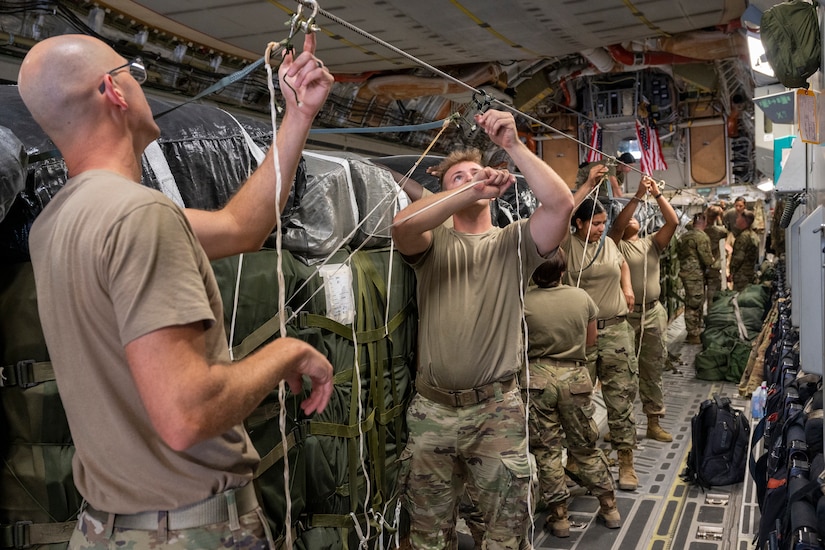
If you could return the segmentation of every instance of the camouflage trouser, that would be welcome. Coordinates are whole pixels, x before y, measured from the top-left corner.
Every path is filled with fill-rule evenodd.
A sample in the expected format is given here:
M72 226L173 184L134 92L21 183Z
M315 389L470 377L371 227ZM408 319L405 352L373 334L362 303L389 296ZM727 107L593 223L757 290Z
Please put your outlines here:
M644 312L644 326L642 331L642 312L633 312L628 314L628 321L634 330L634 343L637 347L639 382L639 395L643 405L643 412L647 415L665 416L666 408L664 402L662 380L662 374L667 356L665 341L667 329L667 314L661 303L657 302L653 308Z
M107 533L106 525L86 512L81 513L76 527L71 537L68 548L72 550L86 549L103 550L114 548L121 550L153 549L158 548L186 550L212 549L259 550L274 548L274 544L263 510L259 507L249 513L239 516L239 529L232 530L228 522L181 530L167 530L165 536L157 530L150 531L130 529L113 528L111 533Z
M575 473L581 485L589 489L593 495L598 496L615 490L604 452L595 445L598 435L598 430L593 418L595 407L592 401L593 386L586 366L557 366L551 361L536 360L530 364L529 399L525 390L525 399L529 406L530 449L536 458L541 502L545 504L565 502L571 494L565 483L565 473L562 461L562 449L567 444L568 468ZM522 388L528 388L526 377L522 376Z
M721 269L716 269L708 268L705 274L706 295L706 299L708 306L712 303L716 295L722 290L721 275Z
M702 329L702 321L705 291L703 278L682 278L685 295L685 310L684 314L686 327L688 336L700 336Z
M527 451L525 428L525 408L518 388L478 404L459 408L442 405L415 394L406 413L409 432L407 445L402 454L399 481L402 501L410 517L410 543L414 549L457 548L456 519L458 505L465 483L469 485L468 492L481 514L486 531L485 542L487 550L518 549L526 533L528 514L528 497L531 472Z
M607 410L609 428L612 440L612 447L617 450L633 449L636 444L636 431L633 405L638 391L638 365L636 361L632 339L632 328L626 320L617 324L598 330L598 344L587 348L588 370L594 384L597 379L601 382L603 396Z

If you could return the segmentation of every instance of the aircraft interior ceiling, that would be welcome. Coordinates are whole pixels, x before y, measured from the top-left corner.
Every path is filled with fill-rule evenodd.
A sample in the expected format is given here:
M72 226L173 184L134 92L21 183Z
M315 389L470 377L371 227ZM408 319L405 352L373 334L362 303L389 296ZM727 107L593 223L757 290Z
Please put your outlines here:
M102 36L126 57L141 55L149 71L148 92L175 98L191 97L263 56L268 43L286 40L296 11L303 20L313 17L318 29L318 55L336 76L336 85L317 124L335 128L417 125L439 121L457 112L468 118L474 109L499 102L528 115L519 121L533 134L576 131L570 116L625 125L639 103L647 101L659 123L680 124L697 115L676 107L676 101L699 104L707 113L727 113L742 99L749 104L753 87L745 35L739 19L748 7L746 0L651 0L637 3L614 0L569 1L495 0L355 0L337 4L237 0L107 0L103 2L60 0L54 2L6 1L0 8L0 77L13 83L16 64L35 41L54 34L81 32ZM210 101L264 115L270 109L265 70L261 69L209 97ZM381 134L374 138L419 151L432 140L433 131ZM456 127L455 134L441 141L435 152L447 150L457 141L480 139ZM303 34L298 28L292 42L300 50ZM600 97L611 92L619 101L600 101ZM636 93L631 104L625 94Z

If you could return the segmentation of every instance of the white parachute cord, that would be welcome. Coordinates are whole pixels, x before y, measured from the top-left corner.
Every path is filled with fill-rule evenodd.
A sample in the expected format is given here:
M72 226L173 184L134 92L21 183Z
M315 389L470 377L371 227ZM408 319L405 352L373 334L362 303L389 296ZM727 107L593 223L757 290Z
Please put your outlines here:
M523 224L518 224L518 233L517 250L519 282L519 295L523 335L522 345L523 355L522 359L525 372L526 393L525 408L525 441L526 457L530 474L527 486L527 508L530 521L530 532L529 537L531 548L535 535L535 521L533 505L533 463L530 459L530 431L529 427L530 409L530 374L528 348L529 331L526 319L525 298L524 263L522 254L523 232ZM521 220L518 188L515 183L514 191L517 220ZM520 373L516 373L517 378Z
M361 527L353 511L352 516L361 541L360 547L366 548L370 535L371 527L369 517L374 514L370 501L371 489L371 481L365 460L364 451L364 438L363 425L364 415L363 402L361 398L361 382L360 355L358 343L356 325L357 313L353 320L352 327L352 338L354 350L354 365L356 382L356 386L353 390L356 396L358 407L357 423L358 429L359 458L365 481L364 511L366 519L366 533L362 533ZM354 487L351 487L351 494L357 495L357 482Z
M386 298L384 322L385 332L385 337L389 337L389 330L390 310L392 294L392 288L393 264L395 250L394 245L394 241L391 237L390 242L389 259L386 288ZM404 191L404 187L409 180L414 171L439 139L447 127L446 119L442 128L429 145L421 154L413 165L403 177L400 183L398 183L399 189L393 198L391 205L397 204L400 193ZM390 368L393 368L390 362ZM382 216L382 220L386 216Z
M400 520L399 520L401 513L401 499L400 497L396 500L395 513L395 518L393 524L395 529L395 533L394 540L396 549L400 548Z
M229 345L228 344L230 359L230 361L234 361L234 355L233 346L239 303L239 297L240 285L242 274L242 270L244 255L242 252L238 259L238 271L237 273L233 299L233 308L230 326Z
M368 214L364 216L355 229L350 232L335 249L328 254L319 264L316 264L317 269L316 274L320 273L320 269L328 264L334 255L348 244L357 231L376 210L384 204L382 200ZM394 195L392 200L388 202L384 214L381 219L385 218L387 213L397 202L398 198L410 176L427 153L446 129L446 124L439 133L405 176ZM291 316L287 319L287 323L299 315L315 295L325 288L326 282L322 280L322 283L300 307L293 309ZM308 278L295 290L289 300L290 303L298 294L302 290L310 283L311 278ZM362 249L366 246L367 242L365 239L355 250L351 251L343 262L346 263L351 259L354 254ZM392 227L392 223L381 230L382 232Z
M399 221L399 223L406 221L435 206L457 195L466 191L478 182L472 181L458 188L457 192L437 200L437 201ZM307 299L306 301L297 308L294 308L291 314L286 321L287 323L296 318L312 299L316 295L326 286L323 282ZM366 240L349 254L345 261L349 260L354 254L362 249L366 244ZM325 266L331 260L332 256L329 256L316 266L319 268ZM309 279L302 283L293 295L293 297L309 283Z
M354 528L359 539L358 549L368 549L368 539L365 535L359 523L355 512L349 512L353 522ZM369 522L366 523L369 525Z
M644 255L644 266L643 271L644 275L642 299L642 308L640 320L640 330L638 343L636 351L636 357L637 365L641 353L641 349L644 338L647 307L646 292L647 288L648 266L648 250L643 247ZM647 194L645 194L645 208L647 209L649 199L648 198Z
M584 241L581 262L579 268L579 272L577 277L576 288L580 288L581 279L584 268L587 248L589 243L589 239L592 229L592 221L595 215L597 190L601 184L601 182L590 192L589 192L585 198L589 198L592 193L594 202L592 212L591 210L590 222L588 225L588 230Z
M292 548L293 544L292 535L292 508L290 484L289 450L286 431L286 385L283 379L279 383L278 389L279 407L279 426L283 451L285 507L285 548ZM275 93L272 68L270 58L273 48L280 46L276 43L269 43L266 49L266 62L267 80L270 97L270 113L273 132L272 137L273 159L276 181L276 209L280 214L280 197L283 185L277 141L277 108L275 102ZM287 334L285 320L285 284L282 261L282 221L279 213L276 223L276 245L278 296L278 307L280 323L280 336L284 338Z

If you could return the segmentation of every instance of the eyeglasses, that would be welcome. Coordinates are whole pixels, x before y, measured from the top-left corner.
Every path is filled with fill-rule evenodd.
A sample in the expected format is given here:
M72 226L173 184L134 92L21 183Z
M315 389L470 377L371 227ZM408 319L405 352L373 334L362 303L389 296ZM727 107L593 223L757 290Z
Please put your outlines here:
M107 74L114 76L114 74L123 69L128 68L130 75L136 80L138 84L143 84L147 79L147 72L142 60L139 56L132 60L107 72ZM105 83L100 83L99 90L102 95L105 91Z

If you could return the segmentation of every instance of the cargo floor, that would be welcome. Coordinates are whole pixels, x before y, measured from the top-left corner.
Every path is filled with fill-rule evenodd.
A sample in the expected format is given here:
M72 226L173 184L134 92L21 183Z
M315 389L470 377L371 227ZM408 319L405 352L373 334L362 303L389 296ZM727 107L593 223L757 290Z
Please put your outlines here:
M634 549L745 550L751 547L759 516L754 487L748 474L744 483L703 491L700 487L687 484L680 478L690 447L690 421L702 402L714 393L729 397L735 406L750 415L749 400L739 397L737 385L729 382L709 382L695 379L692 358L701 350L701 346L681 344L678 320L671 327L677 334L677 340L671 339L670 353L680 359L674 363L675 371L664 372L664 384L668 414L661 423L673 436L673 442L666 443L645 439L646 417L637 412L638 445L635 454L635 468L640 481L638 489L631 492L617 490L617 504L622 517L622 528L609 530L597 518L598 500L579 487L571 488L573 495L569 502L571 533L569 538L556 538L543 528L545 516L541 513L535 516L532 540L534 549L572 549L629 550ZM468 534L460 534L460 549L468 550L475 546ZM600 439L599 443L610 458L616 458L609 445ZM615 480L618 476L617 467L611 467ZM641 411L641 404L637 401L637 410Z

